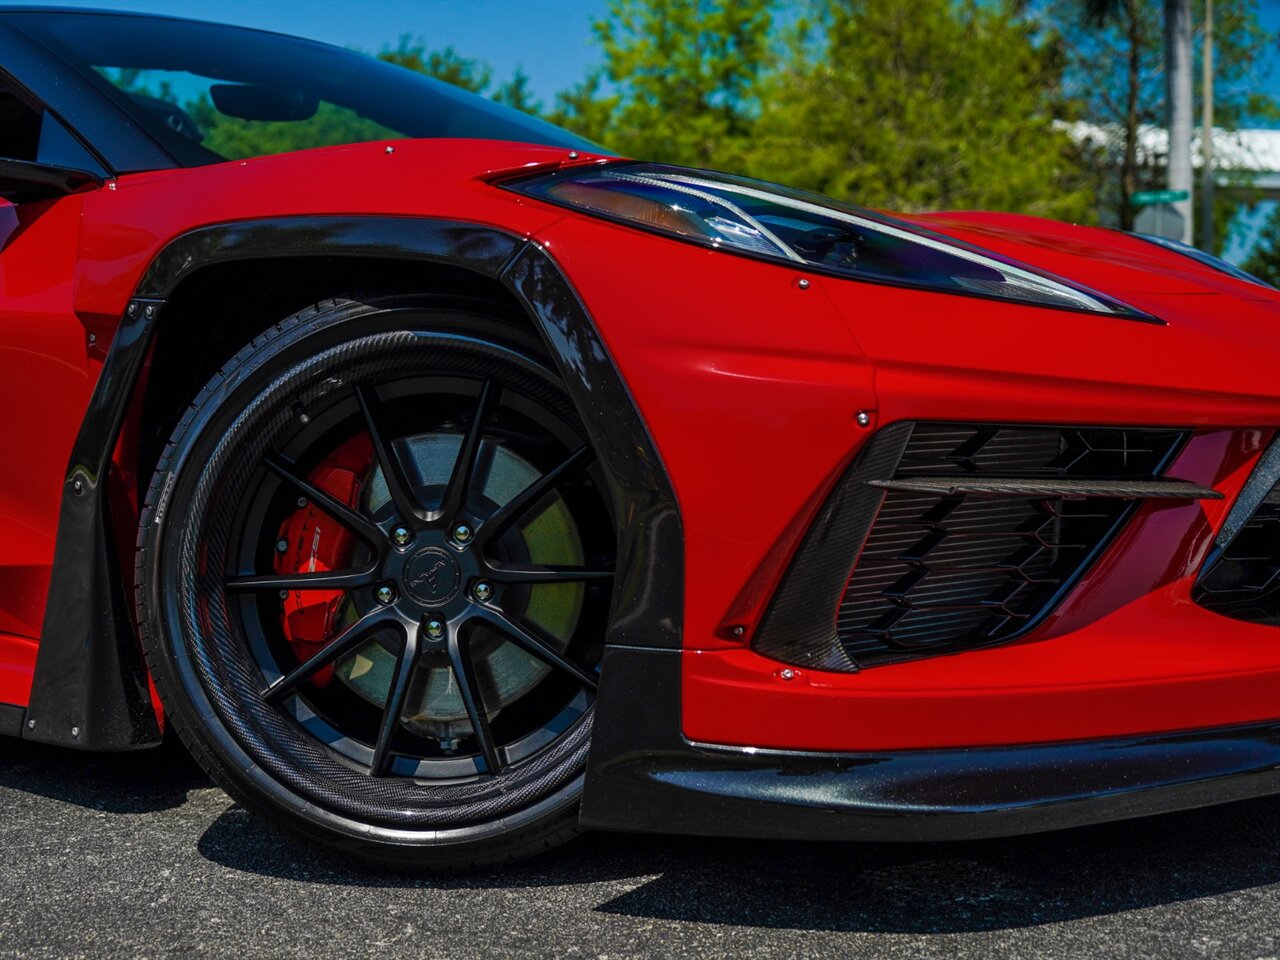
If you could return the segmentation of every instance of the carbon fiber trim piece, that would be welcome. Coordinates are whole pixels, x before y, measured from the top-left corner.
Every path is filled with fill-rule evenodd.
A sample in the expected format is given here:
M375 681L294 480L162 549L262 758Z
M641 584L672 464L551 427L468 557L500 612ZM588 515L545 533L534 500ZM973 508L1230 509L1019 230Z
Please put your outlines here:
M132 299L125 309L72 450L62 496L52 572L28 710L28 722L21 731L24 738L90 750L127 750L155 745L162 738L150 697L142 655L136 637L132 612L118 566L106 494L110 458L156 322L164 306L164 300Z
M856 665L845 653L837 638L834 613L885 493L870 485L870 481L891 478L910 439L913 423L905 422L889 426L873 436L819 511L787 571L752 643L757 652L797 665L848 672L858 670Z
M968 494L1019 497L1102 497L1122 499L1164 499L1219 500L1224 496L1215 490L1185 481L1173 480L1127 481L985 479L966 477L937 477L933 478L901 478L867 481L867 485L887 490L928 493L949 496Z
M1264 453L1227 516L1202 569L1192 596L1198 604L1219 614L1248 622L1280 627L1280 440L1275 440Z
M619 525L614 603L607 641L611 644L679 649L682 644L684 580L684 545L682 521L674 490L660 455L637 406L591 316L550 255L534 242L518 250L499 276L536 321L611 485L616 516L629 518ZM596 709L607 712L608 704L601 702Z
M1215 552L1204 567L1207 572L1217 557L1235 538L1264 501L1269 501L1271 496L1280 486L1280 439L1276 439L1264 454L1233 505L1214 542Z
M0 735L11 736L19 736L23 727L26 712L24 708L17 705L0 703Z

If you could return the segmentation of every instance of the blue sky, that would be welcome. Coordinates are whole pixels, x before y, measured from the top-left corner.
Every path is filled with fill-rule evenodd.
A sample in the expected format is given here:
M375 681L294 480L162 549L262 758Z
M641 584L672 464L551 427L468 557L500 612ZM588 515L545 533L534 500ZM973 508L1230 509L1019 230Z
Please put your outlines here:
M600 51L593 41L591 23L606 16L608 0L62 0L79 6L146 11L262 28L375 52L396 42L403 33L422 38L430 49L452 45L462 56L489 61L499 81L508 78L518 65L523 68L536 95L549 105L555 94L581 80L589 68L600 60ZM1280 0L1258 0L1260 19L1270 34L1280 33ZM1271 82L1280 82L1280 47L1274 47L1270 60Z
M518 65L524 67L536 95L549 104L556 93L581 80L590 65L599 60L599 51L592 43L591 22L606 14L607 0L62 0L75 6L144 11L267 29L375 52L407 33L422 38L430 49L452 45L463 56L484 59L493 65L496 80L507 79Z

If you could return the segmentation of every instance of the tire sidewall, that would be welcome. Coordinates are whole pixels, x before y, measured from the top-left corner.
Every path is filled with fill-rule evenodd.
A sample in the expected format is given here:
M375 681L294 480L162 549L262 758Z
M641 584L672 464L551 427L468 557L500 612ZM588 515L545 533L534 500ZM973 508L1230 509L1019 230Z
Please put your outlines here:
M521 347L519 334L492 318L455 310L431 310L411 302L376 302L334 301L295 315L243 349L198 396L179 425L156 470L141 522L139 541L139 613L148 660L171 722L215 778L240 801L283 827L329 847L366 860L406 864L469 862L508 858L519 845L537 844L548 834L576 831L576 810L584 782L581 770L544 797L495 821L441 829L404 828L365 821L327 809L281 783L254 759L220 717L192 660L176 590L170 588L171 571L165 568L191 518L191 489L206 465L199 458L212 422L225 415L228 403L253 396L278 373L330 346L374 332L399 329L410 319L414 331L481 337L546 370ZM507 858L493 855L505 849Z

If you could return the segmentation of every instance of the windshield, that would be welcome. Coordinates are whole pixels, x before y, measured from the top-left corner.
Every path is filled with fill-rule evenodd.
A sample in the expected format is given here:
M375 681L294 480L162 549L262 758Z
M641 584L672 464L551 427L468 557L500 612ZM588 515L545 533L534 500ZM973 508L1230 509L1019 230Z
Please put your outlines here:
M506 140L590 150L594 145L539 119L415 72L364 55L313 42L252 30L189 21L116 15L68 14L34 17L22 26L110 96L182 165L197 165L338 144L397 138L469 138Z

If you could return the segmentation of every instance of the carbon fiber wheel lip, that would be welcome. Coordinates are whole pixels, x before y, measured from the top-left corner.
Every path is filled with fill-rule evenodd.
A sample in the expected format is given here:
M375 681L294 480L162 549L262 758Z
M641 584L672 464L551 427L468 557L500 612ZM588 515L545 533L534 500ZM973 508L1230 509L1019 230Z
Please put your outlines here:
M594 696L574 708L572 720L558 724L556 739L496 776L466 776L459 780L424 782L404 767L404 757L388 755L400 776L370 776L367 765L353 764L299 727L287 701L271 703L263 698L261 684L272 676L262 672L239 622L242 614L254 606L271 607L272 590L228 582L251 568L265 573L271 568L270 550L259 567L240 567L228 543L251 477L261 477L262 455L292 455L286 438L308 423L298 404L316 420L314 402L327 403L337 385L371 377L432 375L443 366L471 371L494 362L531 392L522 394L536 405L557 411L571 431L577 422L571 403L536 365L510 347L464 334L405 330L399 317L396 327L338 341L318 336L320 347L288 368L266 366L280 354L252 358L234 381L236 389L203 406L176 437L167 486L155 514L158 559L156 581L162 621L182 688L194 703L204 735L265 796L305 819L326 818L360 836L399 837L416 845L430 838L490 836L516 829L549 804L567 804L580 786L594 713ZM280 475L252 482L261 491L277 490L291 502L306 491L290 491ZM379 532L370 541L372 563L358 573L376 576L388 538ZM597 476L588 486L596 496L605 488ZM615 530L611 512L598 529Z
M565 737L589 711L597 681L594 665L579 660L585 650L521 620L530 589L544 582L612 581L612 559L605 569L537 565L524 550L520 529L527 511L538 509L593 461L566 411L526 382L481 369L450 370L381 369L364 375L327 377L319 405L287 400L297 426L288 441L272 440L261 458L268 484L254 496L263 504L279 498L315 507L355 535L367 548L347 569L272 575L251 559L261 548L237 547L222 587L234 596L274 595L276 587L343 590L351 605L344 624L321 652L298 661L251 637L248 649L263 677L259 695L267 706L288 716L338 760L378 780L405 778L435 782L493 776L527 763ZM396 735L386 705L375 745L357 718L354 727L302 685L316 671L374 639L396 658L391 696L406 704L422 656L449 665L471 724L473 747L438 747ZM500 735L488 728L511 703L486 703L475 693L484 676L477 660L501 640L548 664L560 679L547 705L526 710L526 720L502 721ZM368 434L387 498L376 508L337 501L307 480L309 467L347 436L353 422ZM492 429L495 443L531 445L540 476L501 505L484 494L489 458L482 452ZM441 429L459 434L461 442L447 487L428 487L407 455L407 439ZM277 518L256 534L253 521L238 536L240 544L275 542ZM424 391L450 399L423 404ZM419 419L418 410L436 411L437 421ZM548 723L556 735L548 738L537 731ZM581 687L577 696L565 688L566 681ZM554 716L534 718L554 706ZM255 607L238 606L242 616Z

